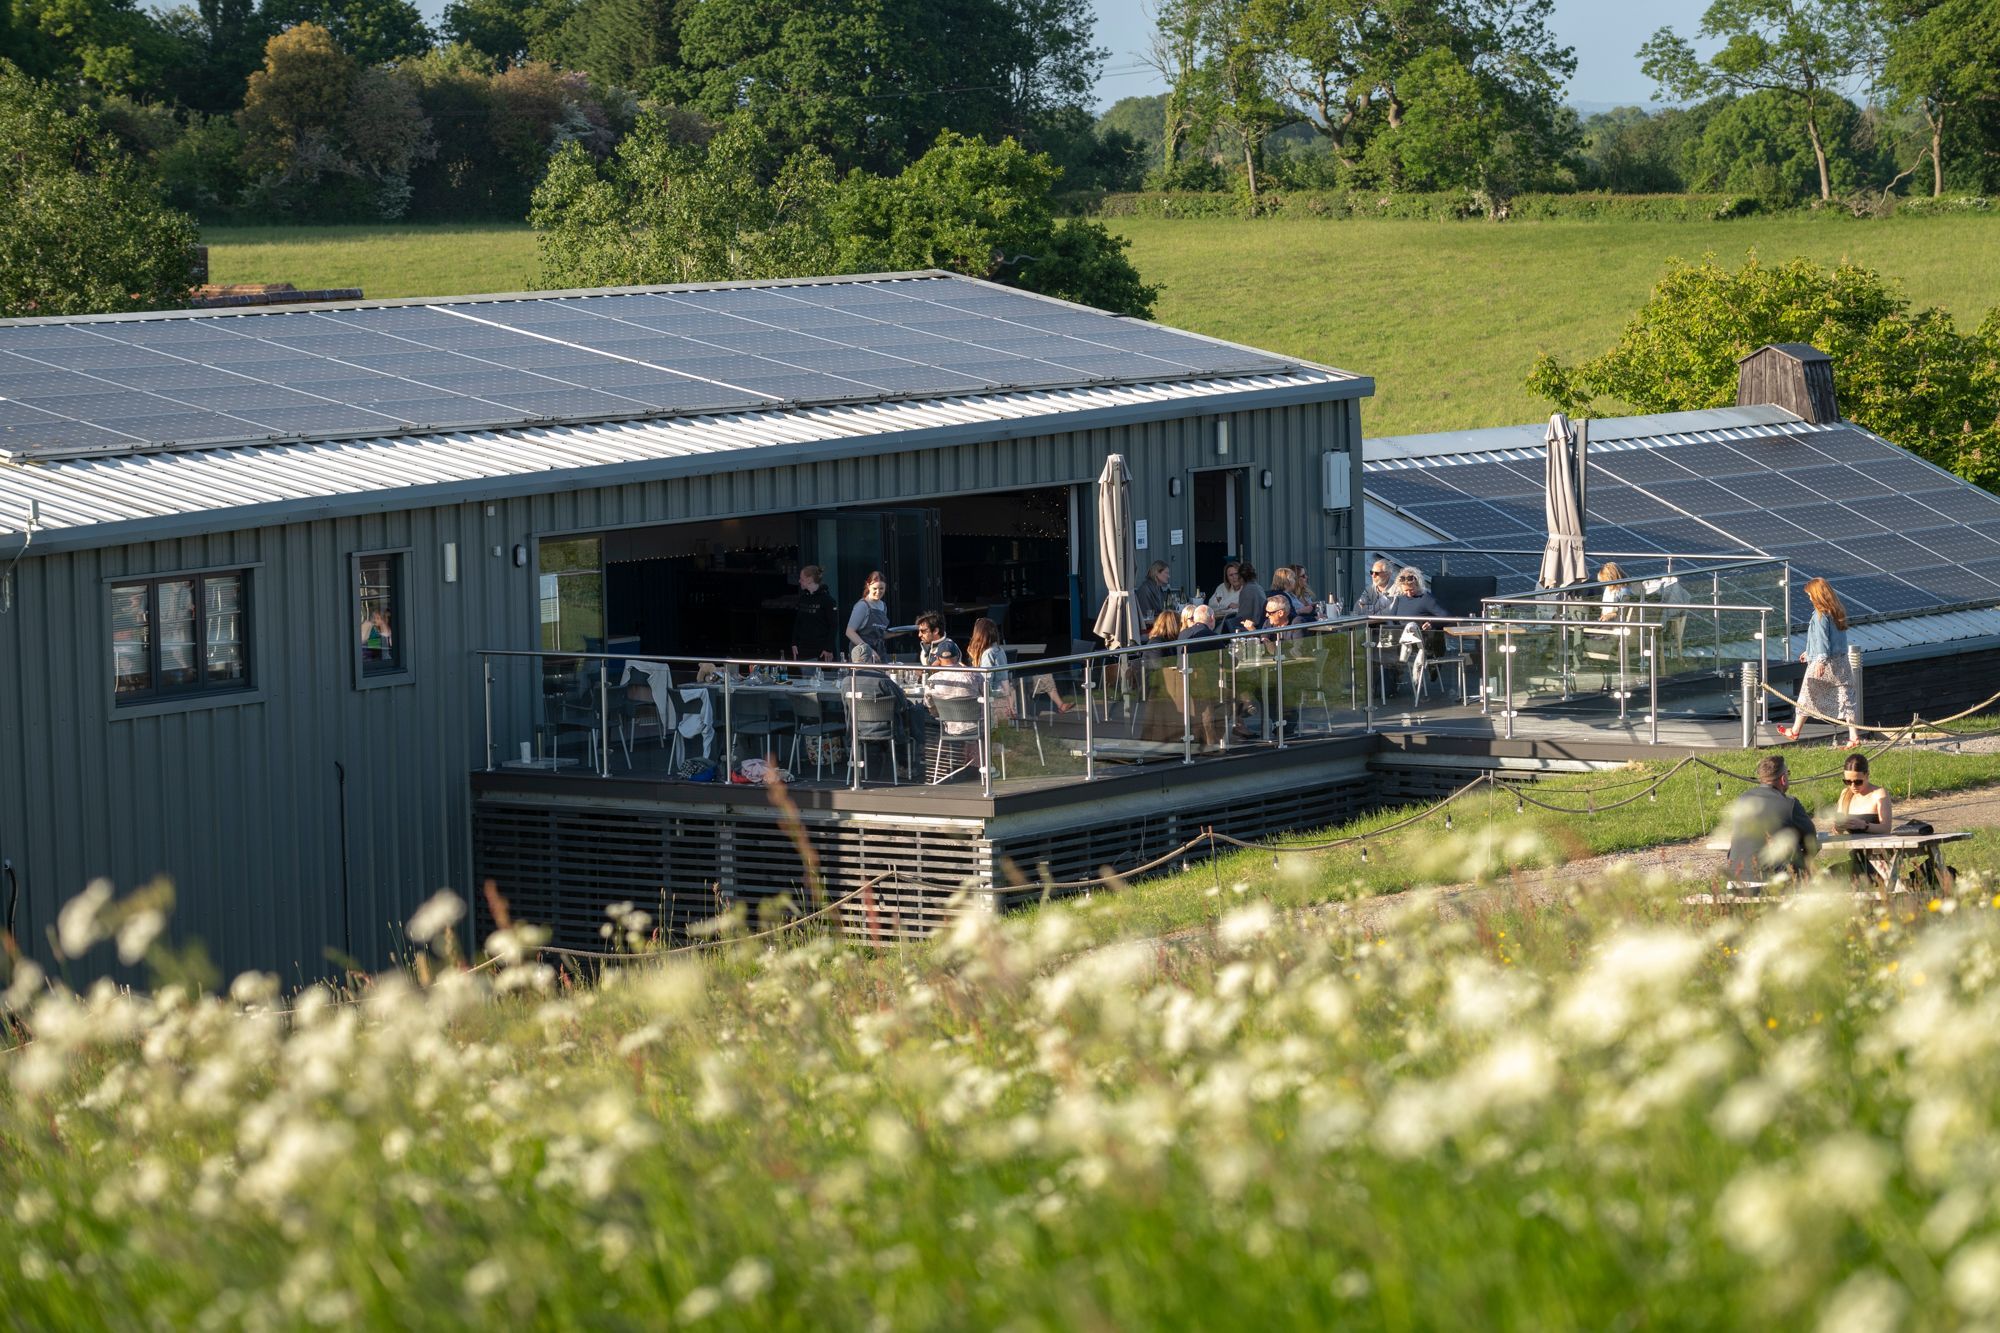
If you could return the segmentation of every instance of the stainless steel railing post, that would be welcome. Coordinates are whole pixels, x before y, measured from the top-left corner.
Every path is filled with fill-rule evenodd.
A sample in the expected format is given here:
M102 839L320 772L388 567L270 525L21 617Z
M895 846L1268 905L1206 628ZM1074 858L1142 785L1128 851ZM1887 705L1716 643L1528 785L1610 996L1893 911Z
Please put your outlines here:
M599 776L609 778L608 662L600 660L598 673L599 679L599 733L598 740L599 762Z
M1085 695L1084 720L1085 740L1085 781L1094 780L1094 727L1095 715L1092 696L1096 687L1091 673L1086 669L1083 679L1083 688Z
M1507 739L1513 739L1515 713L1513 697L1514 685L1514 664L1515 646L1512 640L1512 627L1510 623L1503 623L1502 633L1503 639L1502 653L1503 657L1504 695L1503 704L1504 734Z
M1188 650L1183 647L1179 652L1178 669L1181 681L1181 716L1183 724L1183 763L1190 766L1193 762L1191 691L1192 674Z
M989 799L992 795L992 758L993 724L989 678L984 672L980 674L982 725L979 750L982 779L982 794Z
M1757 736L1756 694L1758 681L1755 667L1746 660L1741 668L1740 702L1741 724L1741 748L1746 750L1756 748Z
M1659 744L1659 661L1661 634L1661 625L1650 626L1650 646L1647 652L1649 679L1649 743Z
M1848 650L1848 659L1850 675L1849 703L1852 716L1851 721L1861 725L1867 721L1863 710L1864 692L1863 650L1850 646Z
M1284 643L1280 641L1273 644L1275 664L1275 699L1273 705L1266 713L1267 720L1275 712L1274 724L1277 748L1281 750L1286 746L1286 720L1284 682Z

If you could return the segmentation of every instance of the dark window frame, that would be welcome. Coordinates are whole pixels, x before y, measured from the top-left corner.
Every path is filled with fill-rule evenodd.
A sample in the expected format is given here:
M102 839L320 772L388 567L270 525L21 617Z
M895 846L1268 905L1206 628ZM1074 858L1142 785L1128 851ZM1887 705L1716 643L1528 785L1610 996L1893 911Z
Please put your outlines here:
M353 688L358 690L413 683L416 677L408 621L409 597L414 547L357 549L349 554L345 605L348 618L348 638L350 642ZM358 630L361 620L362 561L388 556L394 561L391 594L391 621L396 659L394 664L370 669L363 655L363 645Z
M254 634L258 623L254 604L255 566L231 566L215 568L107 578L106 618L110 687L114 711L156 709L189 703L197 705L211 701L234 701L260 695ZM191 582L195 621L193 645L196 653L197 679L192 685L164 686L162 678L158 607L160 585ZM209 579L235 578L239 581L238 610L243 671L240 680L217 684L206 680L207 604L204 585ZM119 691L116 640L111 638L116 597L132 589L144 589L147 600L147 663L149 686L143 691Z

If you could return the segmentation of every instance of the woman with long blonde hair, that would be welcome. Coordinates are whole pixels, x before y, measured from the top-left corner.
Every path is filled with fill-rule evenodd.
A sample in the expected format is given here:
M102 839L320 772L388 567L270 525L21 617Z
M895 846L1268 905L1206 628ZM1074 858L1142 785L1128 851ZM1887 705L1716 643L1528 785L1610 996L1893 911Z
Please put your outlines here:
M1799 658L1806 666L1800 689L1797 713L1792 728L1779 727L1780 735L1795 740L1807 715L1847 724L1848 740L1842 749L1854 749L1861 744L1851 703L1847 632L1848 617L1842 602L1827 580L1817 576L1806 583L1805 592L1813 608L1805 649Z

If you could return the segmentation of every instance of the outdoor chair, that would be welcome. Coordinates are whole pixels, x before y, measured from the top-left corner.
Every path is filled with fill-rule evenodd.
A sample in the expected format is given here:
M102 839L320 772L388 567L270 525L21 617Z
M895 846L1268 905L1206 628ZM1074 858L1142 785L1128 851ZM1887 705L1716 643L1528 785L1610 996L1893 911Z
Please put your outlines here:
M988 757L985 751L986 739L983 725L984 709L980 698L936 697L932 702L938 724L932 762L933 783L941 782L963 770L967 765L963 758L946 768L946 747L960 751L970 746L983 769ZM970 734L948 735L949 728L953 725L971 724L975 730Z
M728 758L734 763L736 738L762 739L763 747L757 755L776 754L775 738L792 732L795 726L789 708L789 700L776 697L769 693L744 689L735 691L730 700L730 720L732 733Z
M854 752L850 757L850 763L861 766L863 782L867 780L866 748L871 743L887 744L892 770L891 784L897 785L900 775L896 745L907 738L900 714L901 702L893 698L849 697L846 702L853 720Z
M1444 672L1446 668L1456 668L1461 703L1467 702L1469 695L1467 675L1468 657L1462 652L1448 652L1438 656L1426 655L1422 668L1414 680L1415 702L1421 704L1425 691L1426 682L1435 682L1437 692L1442 694L1444 690Z
M791 769L796 773L799 768L799 747L806 739L816 739L820 743L812 747L815 760L815 781L822 779L825 765L826 743L829 739L845 737L847 729L845 717L840 713L838 705L814 696L801 696L792 701L794 721Z

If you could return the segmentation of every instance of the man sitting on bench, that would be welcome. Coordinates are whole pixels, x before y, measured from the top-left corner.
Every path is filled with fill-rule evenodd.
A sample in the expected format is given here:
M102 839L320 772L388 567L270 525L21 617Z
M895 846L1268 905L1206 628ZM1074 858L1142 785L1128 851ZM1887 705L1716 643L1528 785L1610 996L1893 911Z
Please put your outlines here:
M1798 800L1788 795L1789 775L1785 758L1772 754L1759 760L1757 769L1758 785L1738 797L1726 813L1725 824L1730 841L1726 872L1737 887L1752 894L1760 893L1765 882L1782 869L1796 879L1805 878L1809 857L1819 849L1811 818Z

